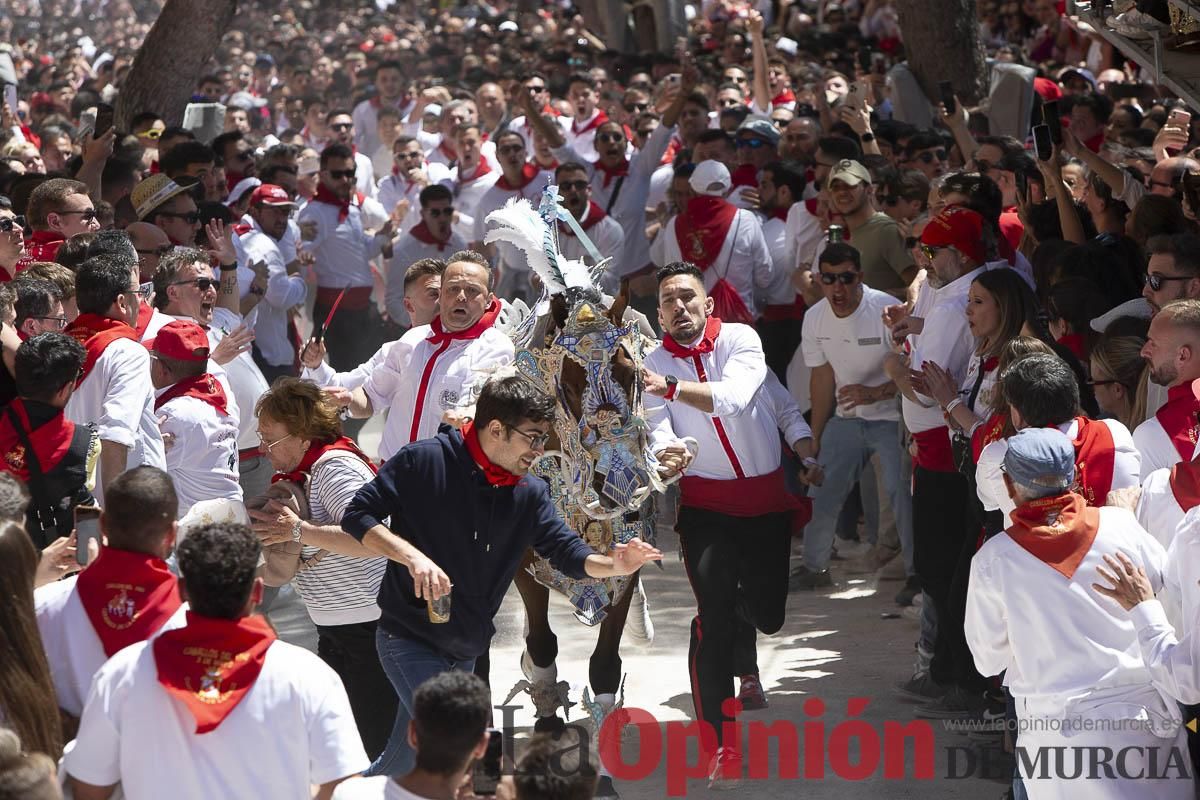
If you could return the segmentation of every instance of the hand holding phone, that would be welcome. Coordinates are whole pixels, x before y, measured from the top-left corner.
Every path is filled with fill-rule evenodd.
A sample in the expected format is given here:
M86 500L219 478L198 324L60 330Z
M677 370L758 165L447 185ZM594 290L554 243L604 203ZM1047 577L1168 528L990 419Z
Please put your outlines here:
M957 110L957 103L955 97L952 83L949 81L940 81L938 85L942 104L947 114L952 116Z
M80 566L86 566L89 562L92 543L98 548L101 542L101 536L99 524L99 509L94 506L76 506L75 511L76 561Z
M1039 161L1047 162L1051 160L1053 153L1053 146L1051 138L1051 131L1048 125L1044 124L1033 126L1033 132L1036 154Z
M473 771L472 790L476 795L485 796L495 795L502 773L503 735L501 731L496 729L488 729L488 743L483 756L475 762Z
M98 138L106 133L113 127L114 119L114 109L112 105L101 103L96 106L96 114L94 130L94 138Z
M1049 129L1050 137L1051 142L1056 146L1061 147L1063 143L1063 137L1059 104L1057 100L1047 102L1043 106L1043 120L1045 124Z

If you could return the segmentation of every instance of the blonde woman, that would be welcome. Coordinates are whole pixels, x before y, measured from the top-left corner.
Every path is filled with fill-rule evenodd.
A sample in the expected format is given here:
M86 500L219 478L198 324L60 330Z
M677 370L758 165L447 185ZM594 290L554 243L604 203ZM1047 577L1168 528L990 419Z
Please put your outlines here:
M1090 357L1092 387L1101 412L1118 420L1131 431L1148 417L1146 400L1148 375L1147 363L1140 354L1147 337L1131 334L1121 335L1102 335L1093 348Z

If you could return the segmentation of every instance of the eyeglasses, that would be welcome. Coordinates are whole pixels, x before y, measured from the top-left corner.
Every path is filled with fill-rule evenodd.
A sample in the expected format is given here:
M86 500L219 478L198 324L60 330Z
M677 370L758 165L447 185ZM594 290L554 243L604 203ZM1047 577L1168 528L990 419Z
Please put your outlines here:
M273 447L291 438L294 436L290 434L273 442L267 442L260 430L256 435L260 442L261 448L267 452L270 452Z
M33 316L28 319L42 320L54 323L53 327L60 331L66 326L68 321L65 316Z
M933 261L936 256L939 252L948 248L945 246L932 246L921 243L920 248L922 253L928 261Z
M1122 382L1112 379L1107 380L1091 380L1087 381L1087 386L1093 387L1114 384L1119 384Z
M60 216L64 216L78 214L81 216L81 221L88 222L97 219L97 213L94 208L76 211L62 211L58 212Z
M857 273L852 272L834 273L827 273L823 271L819 273L822 283L826 285L832 285L839 282L843 285L848 286L852 285L857 282L859 277Z
M218 288L220 284L218 280L210 278L197 278L192 280L178 281L168 284L169 286L190 285L195 285L201 292Z
M152 255L161 258L167 255L174 249L173 245L167 244L151 249L135 249L138 254L147 256Z
M1182 281L1193 280L1195 276L1170 276L1147 272L1144 277L1145 283L1154 291L1159 291L1165 282L1172 281Z
M511 426L505 426L511 431L518 434L526 439L529 443L531 449L538 450L543 450L550 439L551 434L547 433L543 434L531 434L520 430Z
M181 220L188 224L196 224L200 222L200 215L198 211L184 212L157 211L154 216L160 216L176 218Z
M649 108L649 103L628 103L623 105L624 110L629 113L643 112Z
M330 170L328 175L335 179L354 180L356 176L356 169L350 169L346 170Z
M448 206L443 208L431 208L425 209L434 219L439 218L443 216L450 217L454 214L454 206Z
M626 139L622 133L609 132L607 133L601 133L596 135L595 140L602 143L617 143L622 142Z
M0 219L0 232L11 232L14 227L24 228L26 224L25 217L23 216L15 216L6 218Z
M759 149L769 144L766 140L758 138L746 138L737 140L737 146L739 149L744 148Z
M338 131L342 131L349 130L353 127L353 123L338 123L336 124L332 124L329 126L331 130Z
M574 181L568 181L557 184L560 189L571 191L584 191L589 187L589 182L585 180L578 180Z
M945 149L939 149L932 152L927 151L917 154L915 158L926 164L930 164L936 161L945 161L947 156Z

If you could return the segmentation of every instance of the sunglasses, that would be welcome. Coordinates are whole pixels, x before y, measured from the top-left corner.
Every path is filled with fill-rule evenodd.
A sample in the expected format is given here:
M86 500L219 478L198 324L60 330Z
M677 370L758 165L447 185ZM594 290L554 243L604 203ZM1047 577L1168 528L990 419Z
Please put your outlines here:
M837 283L847 286L853 285L857 282L859 277L857 273L850 272L838 273L828 273L821 271L820 278L823 284L828 285L833 285Z
M426 209L433 218L440 218L443 216L449 217L453 215L454 209L453 205L443 208L432 208Z
M419 151L413 152L402 152L394 154L394 158L400 160L404 160L420 158L423 154Z
M568 181L557 184L561 190L562 189L572 191L584 191L589 187L589 182L585 180L578 180L574 181Z
M153 255L161 258L172 252L174 246L169 244L150 249L139 249L135 248L137 253L140 255Z
M949 248L945 246L932 246L921 243L920 248L922 253L928 261L933 261L938 252Z
M350 169L346 170L330 170L329 175L335 179L342 179L353 180L356 176L356 169Z
M626 139L623 134L619 133L607 132L609 133L601 133L596 135L596 141L604 143L617 143L622 142Z
M159 139L162 135L162 131L158 129L149 129L137 133L134 135L140 138L145 138L153 140Z
M537 93L545 91L547 87L544 85L527 85L527 90L532 93Z
M739 149L748 148L756 150L768 145L767 140L756 138L737 139L737 146Z
M65 216L79 214L82 221L87 222L97 219L97 213L94 208L76 211L64 211L58 212L60 216Z
M15 216L6 218L0 219L0 232L11 232L15 226L16 227L24 228L26 224L25 217L23 216Z
M199 212L195 211L183 213L164 211L157 211L156 216L170 217L179 219L188 224L194 224L199 223L201 218Z
M1166 282L1171 281L1183 281L1192 280L1194 276L1169 276L1147 272L1144 277L1145 283L1154 291L1159 291Z
M649 103L629 103L623 105L624 110L629 113L643 112L649 108Z
M921 153L916 156L917 159L926 164L930 164L936 161L946 161L947 154L944 149L939 149L931 153L927 151Z
M219 287L220 283L218 280L210 278L198 278L193 280L177 281L170 284L170 286L189 285L193 285L202 292L211 289L215 289Z
M332 124L329 126L331 130L338 131L342 131L351 129L353 127L353 123L339 123L337 124Z

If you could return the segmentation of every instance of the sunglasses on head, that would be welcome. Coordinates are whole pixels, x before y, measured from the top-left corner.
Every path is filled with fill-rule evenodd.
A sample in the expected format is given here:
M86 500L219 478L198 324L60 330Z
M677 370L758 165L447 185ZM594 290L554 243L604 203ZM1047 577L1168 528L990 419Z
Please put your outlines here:
M922 152L915 157L926 165L937 161L945 161L947 156L945 149L939 149L933 152Z
M598 142L607 143L616 143L624 141L625 138L623 134L611 132L597 134L595 138Z
M353 123L339 123L335 124L331 124L330 126L331 130L338 131L348 130L353 127Z
M349 169L345 170L330 170L329 175L335 179L344 179L353 180L356 176L356 169Z
M757 138L745 138L737 140L737 147L742 148L759 149L769 144L766 140Z
M172 286L187 285L193 285L202 292L211 289L219 288L220 282L215 279L202 277L190 280L178 281L168 284Z
M832 285L839 282L844 285L849 286L857 282L859 275L853 272L833 273L828 273L821 270L820 277L823 284L828 285Z
M443 216L451 217L454 211L454 206L450 206L443 208L432 208L426 209L433 218L439 218Z
M11 232L15 226L23 229L25 226L25 216L15 216L2 219L0 219L0 232Z

